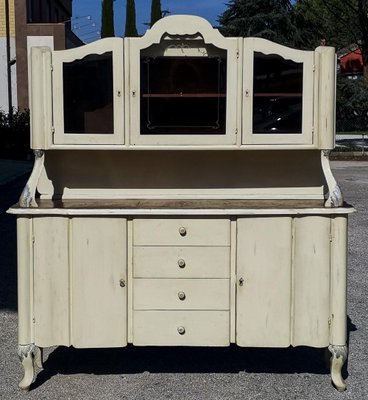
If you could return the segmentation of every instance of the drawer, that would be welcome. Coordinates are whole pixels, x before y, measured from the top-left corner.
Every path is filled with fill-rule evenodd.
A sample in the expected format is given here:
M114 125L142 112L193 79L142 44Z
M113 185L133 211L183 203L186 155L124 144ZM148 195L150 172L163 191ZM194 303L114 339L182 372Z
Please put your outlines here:
M230 221L226 219L189 219L191 218L175 219L169 218L163 219L154 218L150 219L135 219L133 227L133 242L134 246L150 245L195 246L230 246Z
M229 310L229 279L134 279L133 288L133 302L135 310L196 310L200 309L205 310Z
M230 278L230 247L158 247L141 247L134 247L133 252L133 261L134 277L139 278Z
M230 343L230 320L228 311L135 311L133 317L133 345L169 345L176 346L180 345L193 346L228 346Z

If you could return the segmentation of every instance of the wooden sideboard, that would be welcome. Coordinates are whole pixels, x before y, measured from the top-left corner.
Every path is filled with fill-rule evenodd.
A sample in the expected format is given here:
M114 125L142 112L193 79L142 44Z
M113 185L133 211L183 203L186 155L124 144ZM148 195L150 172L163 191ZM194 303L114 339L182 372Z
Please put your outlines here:
M328 155L334 144L335 50L321 47L312 52L300 51L255 38L224 38L203 19L189 16L173 16L162 19L141 38L106 39L73 50L53 51L45 47L31 49L31 81L32 145L35 155L35 166L19 201L8 212L17 215L18 249L19 353L25 372L19 387L28 390L35 376L35 367L42 367L42 348L60 345L89 348L136 346L217 346L274 347L307 346L330 349L332 380L339 391L347 387L340 373L347 356L346 307L347 218L355 209L345 204L330 168Z

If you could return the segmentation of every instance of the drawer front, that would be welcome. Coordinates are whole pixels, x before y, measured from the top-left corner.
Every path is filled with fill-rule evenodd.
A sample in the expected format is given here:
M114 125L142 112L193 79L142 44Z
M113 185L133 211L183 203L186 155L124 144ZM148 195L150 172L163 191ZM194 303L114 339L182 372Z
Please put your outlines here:
M195 346L228 346L230 343L230 333L229 311L135 311L133 318L133 345L171 345L176 346L180 345Z
M200 309L205 310L229 310L229 280L225 279L134 279L133 298L135 310L196 310Z
M135 247L133 256L134 274L135 278L230 278L230 247L145 247L141 247Z
M230 221L226 219L192 219L188 218L178 219L159 219L153 218L151 219L135 219L133 227L133 244L136 246L154 245L191 246L230 246Z

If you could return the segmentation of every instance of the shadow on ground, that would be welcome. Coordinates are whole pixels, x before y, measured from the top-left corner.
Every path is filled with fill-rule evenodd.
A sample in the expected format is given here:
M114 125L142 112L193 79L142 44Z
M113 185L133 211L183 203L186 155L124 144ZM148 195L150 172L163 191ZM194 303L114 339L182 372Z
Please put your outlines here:
M41 385L57 374L82 374L109 375L138 374L146 371L153 373L268 373L288 374L297 373L330 374L326 364L326 350L306 347L279 349L242 348L235 345L229 347L219 348L191 347L135 347L130 344L127 348L109 349L79 349L63 347L58 347L51 353L44 365L44 370L39 373L36 382L32 385L33 389ZM349 332L358 330L348 317L348 326ZM343 371L344 378L348 376L346 364Z

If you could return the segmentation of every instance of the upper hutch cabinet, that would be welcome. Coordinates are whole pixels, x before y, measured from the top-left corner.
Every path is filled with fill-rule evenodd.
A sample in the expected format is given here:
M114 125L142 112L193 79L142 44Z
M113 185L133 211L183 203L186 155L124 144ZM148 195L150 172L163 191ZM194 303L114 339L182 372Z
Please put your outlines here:
M52 53L53 118L53 134L52 145L107 145L124 143L124 101L123 78L123 39L109 38L78 48L62 51L56 51Z
M238 85L239 79L239 57L238 46L240 38L225 38L206 21L199 17L176 16L160 20L141 38L125 39L129 75L130 93L128 93L130 110L130 145L235 145L237 136L239 121L238 101L240 94Z
M245 38L244 42L243 85L243 144L268 145L291 145L296 144L313 145L314 122L313 102L315 82L314 73L314 59L315 53L311 51L301 51L279 45L264 39L256 38Z
M128 148L175 149L205 148L224 149L236 148L247 149L290 149L294 148L313 149L332 149L334 145L335 72L336 62L334 48L322 46L313 51L296 50L259 38L228 38L223 36L204 19L192 16L171 16L160 20L140 38L107 38L75 49L52 51L46 47L32 47L30 69L30 90L33 149L87 148L92 149Z

